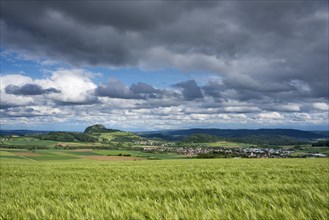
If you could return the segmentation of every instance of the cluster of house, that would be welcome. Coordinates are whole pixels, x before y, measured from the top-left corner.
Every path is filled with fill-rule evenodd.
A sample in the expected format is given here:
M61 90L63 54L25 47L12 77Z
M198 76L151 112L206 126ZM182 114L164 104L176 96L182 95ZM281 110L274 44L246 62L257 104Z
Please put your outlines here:
M282 158L295 157L291 154L295 152L291 150L278 149L268 148L229 148L225 147L217 148L207 148L201 147L203 148L180 147L144 147L144 151L149 152L174 152L179 154L183 154L187 156L207 155L212 154L217 154L225 155L231 157L259 158ZM299 157L325 157L328 155L324 154L317 153L315 154L311 154L299 155Z
M159 141L143 140L140 140L132 142L136 145L140 145L155 146L168 147L173 146L176 144L172 142L163 142Z

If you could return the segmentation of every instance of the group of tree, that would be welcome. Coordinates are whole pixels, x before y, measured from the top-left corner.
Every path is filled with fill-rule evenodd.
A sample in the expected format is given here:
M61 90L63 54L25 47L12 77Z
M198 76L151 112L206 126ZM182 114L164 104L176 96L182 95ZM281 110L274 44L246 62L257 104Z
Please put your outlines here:
M206 143L217 142L223 140L219 137L214 135L204 134L194 134L187 136L183 141L183 142L190 143Z
M319 147L329 147L329 139L327 140L321 140L317 142L312 144L312 146Z
M38 135L37 138L39 138L41 140L49 140L63 142L76 142L74 141L83 142L97 142L98 140L98 139L89 135L83 133L73 132L51 132L47 134Z

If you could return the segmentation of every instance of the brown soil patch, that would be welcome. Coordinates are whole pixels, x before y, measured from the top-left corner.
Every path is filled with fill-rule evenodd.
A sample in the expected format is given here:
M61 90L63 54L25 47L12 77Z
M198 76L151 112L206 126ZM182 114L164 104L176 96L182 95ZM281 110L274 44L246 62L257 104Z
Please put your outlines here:
M129 161L140 160L144 160L144 158L136 157L131 157L115 156L82 156L82 158L86 158L95 160L104 161Z
M42 156L42 155L37 153L31 152L16 152L14 153L18 156Z

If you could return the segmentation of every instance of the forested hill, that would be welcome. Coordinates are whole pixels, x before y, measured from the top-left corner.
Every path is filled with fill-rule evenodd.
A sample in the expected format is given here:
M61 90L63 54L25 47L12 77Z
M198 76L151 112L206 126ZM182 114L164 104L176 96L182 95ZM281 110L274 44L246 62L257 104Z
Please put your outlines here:
M29 130L0 130L0 135L16 135L21 136L25 135L40 134L47 134L52 131L45 131Z
M304 131L292 129L260 129L256 130L246 129L201 129L171 130L148 132L135 132L137 133L126 132L114 129L109 129L102 125L98 124L87 127L83 133L79 132L43 132L22 130L12 131L0 130L0 134L5 135L18 135L22 136L27 135L32 135L37 138L43 140L66 141L89 142L131 142L144 139L142 138L155 138L170 141L178 141L198 143L202 143L223 140L260 145L291 145L303 142L310 142L314 143L319 140L329 139L329 131Z
M121 130L113 129L109 129L105 127L106 126L99 124L94 125L90 126L85 129L84 133L106 133L117 132Z
M147 138L156 137L169 140L181 140L190 135L195 134L202 134L213 135L224 138L236 139L259 138L263 138L267 139L272 138L283 138L293 140L312 140L324 138L328 138L329 136L328 132L320 132L304 131L292 129L260 129L256 130L246 129L188 129L184 130L169 130L150 132L138 132L137 134L143 137L149 137Z

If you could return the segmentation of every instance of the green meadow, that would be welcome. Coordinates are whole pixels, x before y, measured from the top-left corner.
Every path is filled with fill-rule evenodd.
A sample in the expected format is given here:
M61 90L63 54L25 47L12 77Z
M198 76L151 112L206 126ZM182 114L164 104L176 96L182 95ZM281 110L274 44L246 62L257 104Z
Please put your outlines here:
M246 147L255 146L255 145L243 143L236 142L224 141L217 141L219 142L207 143L207 146L212 147Z
M4 140L6 141L1 141L1 146L19 146L23 147L29 145L47 147L54 147L58 142L47 140L40 140L35 138L23 137L17 137L13 138L9 138Z
M36 151L37 156L31 156L33 152L20 157L13 151L1 150L1 172L0 176L1 190L1 202L0 219L271 219L275 220L282 219L329 219L329 177L328 173L329 159L196 159L117 161L101 161L89 159L96 155L107 155L111 153L104 151L71 151L52 152L48 151ZM129 152L111 152L115 155ZM36 157L44 157L38 161Z
M88 160L92 159L97 160L97 157L104 157L102 158L110 161L112 157L117 157L123 158L142 159L154 160L167 159L183 159L188 157L181 154L172 153L152 152L144 152L140 150L101 150L83 149L69 150L47 149L34 150L20 149L10 149L0 148L0 159L8 159L12 158L27 159L39 161L65 160L70 159L81 160ZM90 156L96 156L96 158L90 158Z

